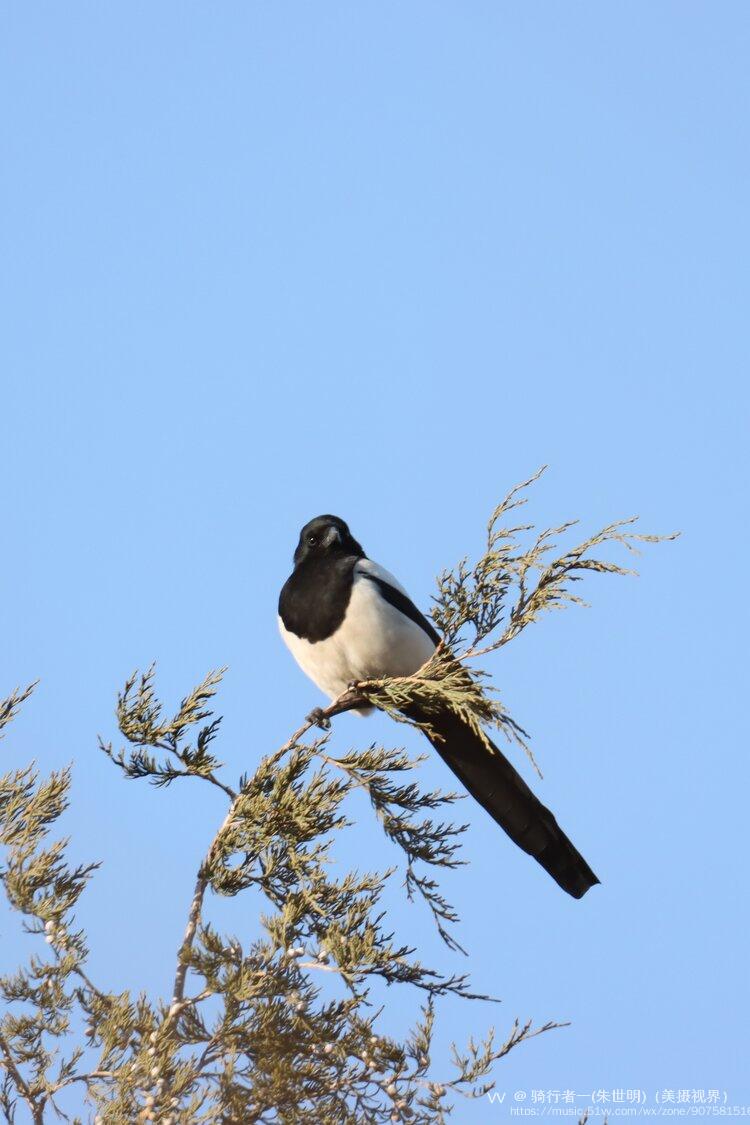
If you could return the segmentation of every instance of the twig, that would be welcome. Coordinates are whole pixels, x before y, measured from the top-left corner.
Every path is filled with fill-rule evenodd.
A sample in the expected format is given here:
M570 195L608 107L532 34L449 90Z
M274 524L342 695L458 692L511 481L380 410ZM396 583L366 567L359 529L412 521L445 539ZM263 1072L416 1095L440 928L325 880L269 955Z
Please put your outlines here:
M17 1088L28 1105L31 1112L34 1125L43 1122L43 1104L38 1102L30 1087L15 1063L11 1049L4 1035L0 1032L0 1051L4 1057L0 1061L0 1065L4 1066L13 1079Z
M114 1080L119 1076L115 1071L103 1070L96 1070L87 1073L72 1075L62 1081L57 1083L51 1091L53 1094L64 1088L77 1082L90 1083L88 1082L105 1079Z
M209 782L223 791L231 800L235 800L238 795L234 789L223 782L212 771L208 773L201 773L189 768L183 771L175 771L175 776L195 777ZM166 742L157 742L155 745L164 751L172 753L177 757L179 761L185 764L185 759L183 754L178 750L176 746Z

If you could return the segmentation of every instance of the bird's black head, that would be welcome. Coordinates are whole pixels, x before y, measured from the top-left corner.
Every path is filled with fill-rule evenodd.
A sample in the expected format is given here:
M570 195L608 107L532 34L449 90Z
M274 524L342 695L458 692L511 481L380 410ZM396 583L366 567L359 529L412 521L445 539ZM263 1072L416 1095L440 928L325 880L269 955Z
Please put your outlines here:
M354 555L361 558L364 554L361 546L352 536L346 523L341 519L333 515L321 515L311 520L302 528L298 544L294 554L295 567L309 557L342 556Z

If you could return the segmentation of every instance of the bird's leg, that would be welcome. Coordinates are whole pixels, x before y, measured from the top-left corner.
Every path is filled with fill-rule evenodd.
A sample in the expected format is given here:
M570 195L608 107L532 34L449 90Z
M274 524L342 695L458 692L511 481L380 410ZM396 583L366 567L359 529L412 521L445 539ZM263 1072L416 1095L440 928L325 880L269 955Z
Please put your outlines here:
M330 729L332 717L347 711L369 706L367 699L357 690L357 684L351 684L345 693L325 708L316 707L308 714L306 721L324 730Z
M306 722L319 728L325 730L329 730L331 726L331 721L325 710L320 707L316 707L306 716Z

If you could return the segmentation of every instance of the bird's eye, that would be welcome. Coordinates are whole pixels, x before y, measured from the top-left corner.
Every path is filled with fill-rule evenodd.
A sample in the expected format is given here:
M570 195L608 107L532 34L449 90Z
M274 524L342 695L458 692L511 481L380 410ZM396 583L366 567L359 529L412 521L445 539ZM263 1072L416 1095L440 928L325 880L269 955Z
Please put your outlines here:
M317 536L311 533L308 537L308 544L311 545L315 545L317 541Z

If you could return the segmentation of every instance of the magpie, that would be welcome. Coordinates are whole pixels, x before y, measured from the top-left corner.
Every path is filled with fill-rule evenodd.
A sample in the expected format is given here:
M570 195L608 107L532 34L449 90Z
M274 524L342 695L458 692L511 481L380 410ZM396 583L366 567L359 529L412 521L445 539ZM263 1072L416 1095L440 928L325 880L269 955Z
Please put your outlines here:
M428 660L441 639L430 621L423 615L394 576L369 558L341 518L322 514L303 526L294 555L294 569L281 590L278 607L280 634L301 668L333 701L358 682L369 679L412 675ZM425 734L437 751L464 786L520 848L536 859L560 886L577 899L599 880L562 830L551 812L541 803L509 761L493 743L491 752L476 732L447 707L437 715L431 712ZM406 717L419 724L429 719L413 704L403 710Z

